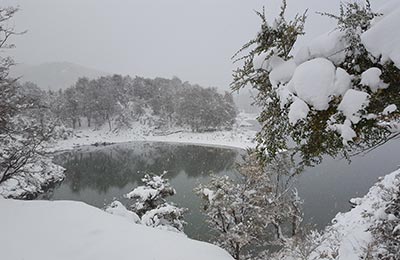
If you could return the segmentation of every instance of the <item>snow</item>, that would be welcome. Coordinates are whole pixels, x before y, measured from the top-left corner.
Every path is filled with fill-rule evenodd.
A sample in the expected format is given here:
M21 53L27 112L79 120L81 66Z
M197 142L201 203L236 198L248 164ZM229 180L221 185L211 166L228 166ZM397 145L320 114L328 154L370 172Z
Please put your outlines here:
M338 107L338 110L342 112L346 118L352 122L352 123L357 124L361 119L361 115L360 113L362 109L366 107L369 103L369 94L365 92L352 89L349 89L344 96L341 102Z
M387 191L400 184L400 170L398 170L386 176L380 181L374 185L364 197L356 199L357 205L350 211L346 213L341 213L337 214L333 221L331 226L327 227L323 242L315 249L315 254L332 255L338 252L337 260L346 260L361 259L360 257L365 254L365 250L372 241L372 237L369 230L384 213L384 209L387 203L385 198ZM312 255L307 259L315 259Z
M158 191L155 189L150 188L145 186L139 186L132 191L125 195L126 198L131 199L137 197L142 199L143 200L147 200L154 197L154 196L158 194Z
M381 62L385 62L390 60L394 62L394 64L400 69L400 32L399 28L400 20L400 5L389 1L390 8L386 8L382 9L387 13L384 16L379 18L369 30L362 34L361 38L362 42L368 51L377 58L381 57ZM390 12L387 11L390 9Z
M73 149L80 146L89 145L106 142L111 143L119 143L140 141L155 142L177 143L181 143L212 146L224 147L244 149L251 147L255 147L256 144L254 140L257 131L248 128L248 126L245 127L235 126L233 130L227 130L211 132L197 133L192 132L181 129L177 129L169 134L167 133L163 133L157 134L153 129L149 129L145 126L137 122L133 125L131 129L126 129L115 132L109 131L106 127L100 130L84 129L76 130L74 136L65 140L60 140L48 146L47 151L50 152Z
M296 98L296 99L291 105L289 109L289 114L288 112L289 119L289 123L293 125L295 125L298 121L306 118L310 110L308 106L305 102L300 99Z
M122 217L134 223L138 223L137 224L141 223L141 221L138 215L132 211L128 210L121 202L117 201L113 201L112 203L105 208L105 211L110 214Z
M270 80L272 85L278 85L278 83L287 83L292 77L297 66L293 59L284 62L277 66L270 72L269 77Z
M371 91L375 92L379 89L384 89L388 87L389 85L384 83L380 78L382 72L379 68L373 67L371 68L370 68L364 72L363 72L361 76L361 80L360 84L370 87Z
M322 57L327 58L335 64L339 64L343 62L345 58L345 43L343 39L343 33L338 30L335 30L321 35L313 40L308 44L304 46L296 53L294 58L295 62L299 65L307 61L315 58Z
M60 181L64 179L65 175L64 174L65 169L63 167L56 165L52 162L51 158L39 158L40 161L29 163L24 166L24 171L18 173L0 184L0 197L9 198L25 198L29 197L34 196L43 191L42 188L52 184Z
M388 106L383 110L382 115L388 115L396 111L397 111L398 108L397 107L395 104L392 104Z
M293 87L298 97L319 111L327 109L329 105L330 97L334 88L335 76L336 70L332 62L324 58L317 58L312 60L305 62L298 66L294 74L290 84L293 84Z
M99 209L80 202L64 201L51 202L47 201L23 201L0 199L0 223L2 223L0 242L1 259L14 260L26 259L33 260L87 260L91 259L102 260L116 259L121 260L135 259L168 260L201 260L205 259L214 260L232 260L231 256L222 249L210 244L189 239L177 233L160 230L132 223L123 218L109 214Z
M335 124L332 126L332 130L335 130L341 135L342 139L344 145L347 145L349 141L351 141L357 136L354 130L352 129L350 120L346 119L344 123L342 124Z
M348 90L352 87L352 77L345 70L341 68L337 68L336 72L336 76L334 86L333 95L338 96L343 96L346 92Z
M285 62L284 61L284 60L276 55L272 55L274 50L269 51L271 52L264 52L258 55L256 55L253 59L253 65L254 69L258 70L261 69L265 70L270 71Z

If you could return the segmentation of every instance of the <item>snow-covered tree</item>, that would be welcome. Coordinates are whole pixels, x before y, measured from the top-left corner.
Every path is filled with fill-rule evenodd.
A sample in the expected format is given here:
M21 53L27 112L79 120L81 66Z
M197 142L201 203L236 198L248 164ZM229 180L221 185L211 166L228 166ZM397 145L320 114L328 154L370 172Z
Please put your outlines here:
M42 187L45 183L62 179L63 175L63 169L54 165L51 161L42 154L43 143L50 140L54 135L56 124L46 104L46 95L33 84L29 83L21 85L14 79L9 76L9 69L14 63L12 58L0 56L0 185L3 196L17 196L22 197L34 194L40 191ZM12 28L8 27L10 20L18 9L12 7L6 8L0 7L0 54L6 53L5 49L14 47L8 44L9 38L16 34ZM12 178L15 185L6 185ZM9 192L10 186L15 192ZM30 188L26 190L22 190L28 186ZM48 174L53 171L55 174Z
M215 243L225 249L236 259L245 259L253 256L267 245L280 245L289 237L295 234L302 219L301 201L287 176L276 175L275 167L281 167L282 171L288 168L284 167L287 162L283 163L277 161L266 167L258 161L255 154L251 154L239 168L240 177L235 181L227 176L214 176L208 184L199 186L196 191L204 200L204 210L208 218L207 221L210 227L216 234Z
M393 190L389 190L388 193L390 198L384 211L385 214L381 214L375 225L371 228L371 232L374 238L373 248L372 252L368 252L370 256L376 257L376 259L391 260L400 259L400 185L397 185ZM400 184L399 180L397 183Z
M276 156L283 150L289 150L298 155L303 166L320 162L324 153L333 156L342 155L347 156L358 151L364 151L377 146L398 135L397 127L400 113L397 108L400 104L399 91L400 71L391 60L376 53L371 53L374 37L369 35L373 19L380 18L376 13L372 12L368 1L364 4L358 2L341 4L340 15L324 14L336 19L338 23L337 28L319 37L294 53L292 49L297 38L304 33L305 15L297 15L291 22L285 19L286 1L283 1L282 12L272 24L268 23L264 13L258 13L262 20L261 29L256 38L244 46L239 53L249 50L248 54L239 59L244 64L234 72L233 89L237 90L249 84L259 91L256 102L264 109L258 119L263 128L257 135L259 154L266 159Z
M137 214L141 220L141 223L145 225L179 232L183 232L185 223L183 217L186 209L178 207L171 202L167 202L166 198L175 194L176 192L170 185L168 181L164 177L167 172L165 172L160 176L147 174L143 177L142 181L144 185L136 188L127 194L126 195L127 198L136 200L134 204L131 206L131 210Z

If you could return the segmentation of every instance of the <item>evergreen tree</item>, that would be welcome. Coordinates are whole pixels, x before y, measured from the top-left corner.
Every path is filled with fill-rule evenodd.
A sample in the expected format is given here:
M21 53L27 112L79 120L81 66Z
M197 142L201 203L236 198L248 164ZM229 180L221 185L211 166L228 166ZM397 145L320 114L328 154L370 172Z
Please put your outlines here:
M140 217L141 223L145 225L179 232L183 232L185 222L183 220L183 216L186 210L186 209L177 207L172 203L166 201L166 198L175 194L176 192L170 185L167 179L164 178L165 172L159 176L146 174L142 180L144 185L136 188L125 196L128 198L136 200L130 209Z

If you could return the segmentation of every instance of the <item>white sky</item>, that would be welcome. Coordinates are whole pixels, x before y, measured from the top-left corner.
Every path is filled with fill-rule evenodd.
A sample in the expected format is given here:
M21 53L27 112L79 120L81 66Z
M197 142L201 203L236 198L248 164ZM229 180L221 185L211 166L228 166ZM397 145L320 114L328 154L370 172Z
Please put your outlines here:
M0 0L0 6L17 5L21 8L14 20L17 30L28 30L28 33L12 40L18 47L10 53L18 63L36 64L55 61L67 61L109 72L150 77L166 77L179 76L182 80L207 86L228 87L234 66L230 58L244 43L253 38L259 28L259 19L252 10L260 10L265 5L269 17L275 17L279 13L280 0L132 0ZM305 42L333 27L333 21L315 14L316 11L327 11L337 13L340 0L288 0L288 14L291 18L295 13L309 9L306 30L308 34L301 42ZM374 5L385 0L371 0Z

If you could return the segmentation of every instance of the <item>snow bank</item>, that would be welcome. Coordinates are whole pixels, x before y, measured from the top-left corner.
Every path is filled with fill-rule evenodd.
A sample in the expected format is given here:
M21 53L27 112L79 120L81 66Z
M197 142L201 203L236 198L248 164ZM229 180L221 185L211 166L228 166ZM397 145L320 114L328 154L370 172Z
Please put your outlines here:
M248 129L248 127L242 128L238 126L229 131L221 131L200 133L196 133L185 131L178 129L170 134L165 134L156 135L154 131L143 132L143 125L138 123L130 129L125 129L118 132L112 132L107 129L96 130L86 129L77 130L72 138L65 140L60 140L50 145L47 149L48 152L53 152L73 149L80 146L89 145L106 142L111 143L118 143L140 141L158 142L181 143L204 145L227 147L245 149L256 145L254 140L257 132L254 130Z
M43 192L43 188L60 181L64 179L65 175L64 173L65 169L62 167L57 165L52 162L51 158L39 158L38 161L30 163L24 166L24 170L20 173L18 173L0 184L0 197L9 198L23 198L34 197L39 193Z
M111 259L126 260L130 259L151 260L233 260L228 253L214 245L189 239L176 233L151 228L135 224L123 218L106 213L101 210L80 202L64 201L51 202L47 201L21 201L0 199L0 223L2 223L0 239L0 259L15 260L25 259L34 260L93 260L107 260Z
M361 256L365 256L365 250L372 241L372 236L369 230L384 213L387 202L386 191L400 185L400 169L386 176L369 190L368 194L362 198L352 200L356 205L352 210L346 213L339 213L332 222L334 224L328 228L322 243L316 249L314 255L307 259L328 259L326 258L315 258L315 254L328 256L338 254L337 260L345 260L362 259Z

